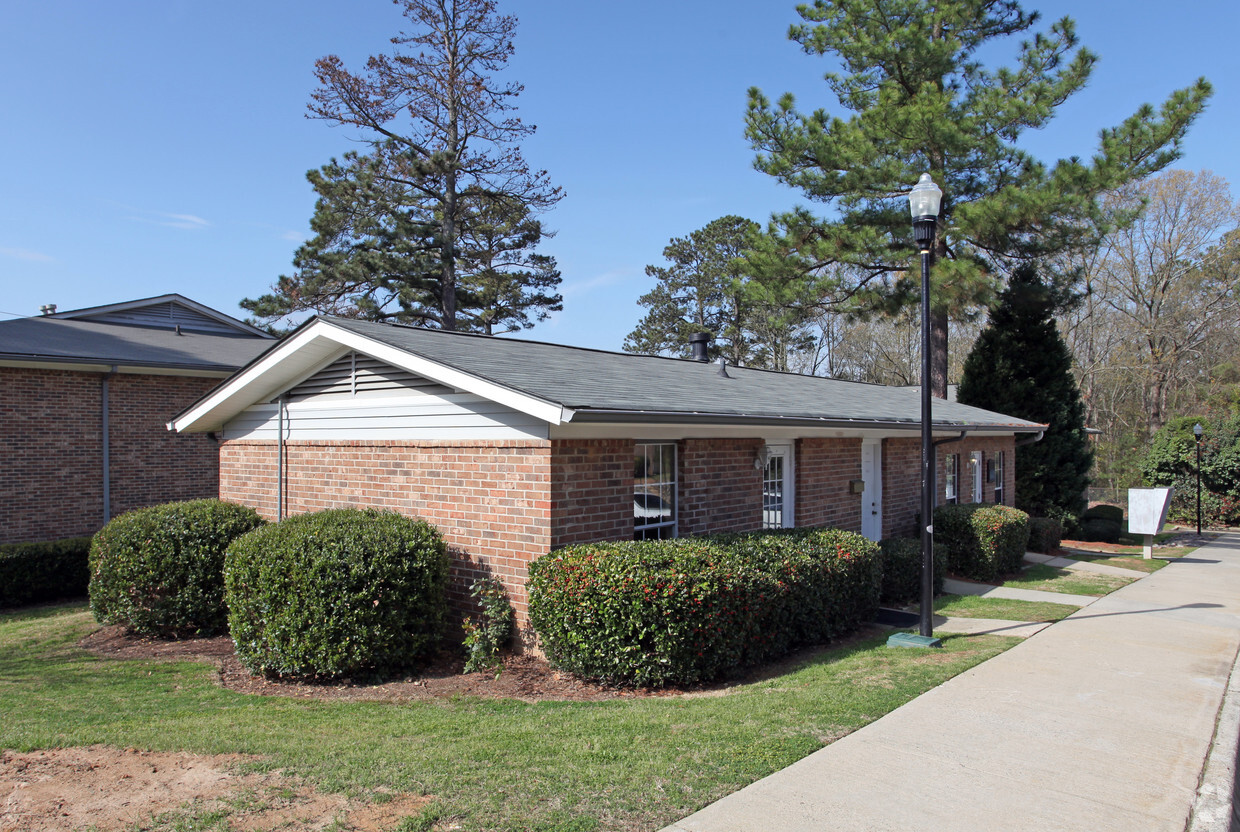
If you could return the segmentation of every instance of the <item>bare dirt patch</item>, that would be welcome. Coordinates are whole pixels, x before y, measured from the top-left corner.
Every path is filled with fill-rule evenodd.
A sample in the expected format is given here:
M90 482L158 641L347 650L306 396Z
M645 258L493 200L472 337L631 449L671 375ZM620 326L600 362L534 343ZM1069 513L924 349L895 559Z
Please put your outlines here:
M415 795L384 795L384 802L351 801L340 795L323 794L278 772L241 774L237 767L253 759L240 755L210 756L94 746L22 753L0 752L0 832L66 832L83 829L120 832L169 812L200 815L217 811L234 831L279 829L322 830L336 822L338 829L366 832L389 829L406 816L416 815L432 798Z

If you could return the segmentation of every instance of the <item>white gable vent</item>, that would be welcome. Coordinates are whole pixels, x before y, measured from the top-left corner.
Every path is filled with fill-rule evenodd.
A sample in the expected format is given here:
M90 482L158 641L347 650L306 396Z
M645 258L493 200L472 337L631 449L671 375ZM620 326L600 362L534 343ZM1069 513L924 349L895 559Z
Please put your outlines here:
M350 352L317 372L288 391L289 400L293 401L325 397L375 397L414 392L435 395L451 394L451 389L363 354Z

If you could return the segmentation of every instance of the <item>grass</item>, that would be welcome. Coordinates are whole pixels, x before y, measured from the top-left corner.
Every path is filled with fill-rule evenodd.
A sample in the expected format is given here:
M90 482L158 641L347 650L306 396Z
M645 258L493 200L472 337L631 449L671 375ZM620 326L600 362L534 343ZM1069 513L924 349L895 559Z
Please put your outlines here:
M891 650L883 647L884 636L822 652L780 676L737 687L720 696L635 698L600 702L524 702L467 698L405 703L334 702L237 694L214 684L212 668L202 663L100 660L79 649L75 643L95 626L84 606L80 604L0 616L0 747L18 750L98 744L154 750L260 755L259 769L279 769L324 791L369 796L381 791L433 795L431 807L410 828L576 832L656 829L787 765L1018 642L1012 638L947 636L942 651ZM182 819L180 828L214 828L219 818Z
M945 616L961 618L981 618L1033 622L1051 622L1058 621L1077 611L1078 607L1071 605L1043 602L1035 602L963 595L946 594L937 598L935 602L935 611Z
M1079 595L1103 596L1135 580L1127 577L1107 575L1057 568L1042 564L1035 564L1025 569L1020 575L1005 582L1002 586L1014 588L1028 589Z

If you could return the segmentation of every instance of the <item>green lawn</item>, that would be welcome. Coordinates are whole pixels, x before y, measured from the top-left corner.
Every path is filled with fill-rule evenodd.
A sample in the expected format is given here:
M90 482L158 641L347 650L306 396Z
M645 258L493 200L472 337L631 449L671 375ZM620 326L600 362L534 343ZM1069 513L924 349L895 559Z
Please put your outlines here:
M1003 586L1015 588L1038 590L1071 594L1103 596L1135 580L1127 577L1098 574L1051 567L1044 564L1036 564L1027 568L1017 577L1006 581Z
M1043 602L1035 602L963 595L946 594L938 597L935 602L935 611L945 616L961 618L980 618L1034 622L1049 622L1058 621L1077 611L1077 607L1071 605Z
M76 647L77 640L95 627L83 604L0 615L0 748L17 750L98 744L155 750L259 755L259 768L278 768L325 791L380 798L382 790L434 796L428 816L440 819L434 828L476 830L648 830L658 828L808 754L1017 642L1011 638L946 636L942 652L884 648L885 634L855 645L820 653L788 673L715 696L641 698L588 703L554 702L536 703L468 698L406 703L332 702L236 694L213 684L213 668L200 663L99 660ZM219 817L178 817L142 829L226 829ZM411 821L406 828L431 828Z

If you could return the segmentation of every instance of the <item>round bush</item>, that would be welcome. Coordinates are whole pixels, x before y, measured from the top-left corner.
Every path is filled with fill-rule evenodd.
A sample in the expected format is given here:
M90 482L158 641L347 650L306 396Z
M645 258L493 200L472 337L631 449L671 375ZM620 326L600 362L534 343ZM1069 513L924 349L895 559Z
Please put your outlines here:
M372 509L335 509L292 517L241 537L227 551L225 574L228 621L239 658L253 672L273 676L324 678L384 674L413 666L439 639L446 610L447 550L440 533L426 522Z
M1082 541L1091 542L1117 543L1122 533L1122 527L1120 523L1106 517L1084 517L1081 523L1080 537Z
M1084 520L1095 519L1101 519L1122 526L1124 519L1124 511L1122 507L1106 504L1098 504L1086 510L1082 516Z
M225 550L234 539L264 523L257 513L248 507L213 499L206 499L141 508L116 517L93 537L89 557L91 610L101 623L123 624L136 633L171 638L214 635L226 629L223 570Z
M1058 519L1039 517L1030 517L1029 526L1030 533L1028 547L1032 551L1046 554L1050 554L1060 547L1063 536L1063 526Z
M937 507L933 513L935 538L948 548L948 567L951 572L967 579L986 582L1020 570L1029 540L1029 517L1025 512L1008 506L976 503L972 504L950 504Z
M920 599L921 591L922 551L920 538L889 538L880 541L883 569L881 600L896 603L904 603ZM935 541L933 548L933 591L935 595L942 594L947 564L947 546Z

